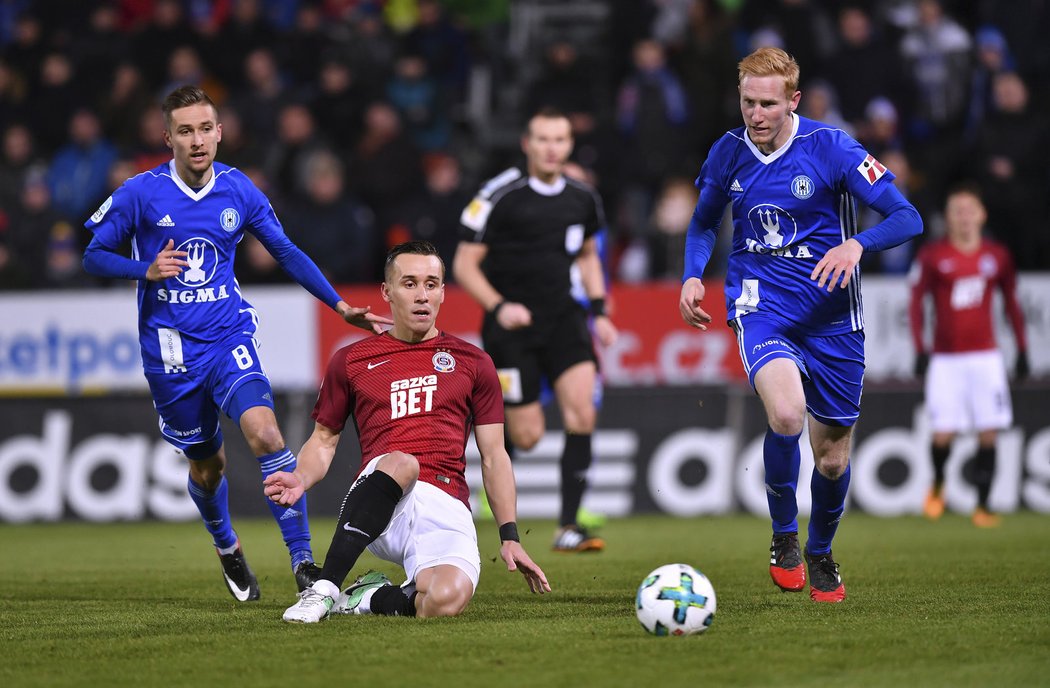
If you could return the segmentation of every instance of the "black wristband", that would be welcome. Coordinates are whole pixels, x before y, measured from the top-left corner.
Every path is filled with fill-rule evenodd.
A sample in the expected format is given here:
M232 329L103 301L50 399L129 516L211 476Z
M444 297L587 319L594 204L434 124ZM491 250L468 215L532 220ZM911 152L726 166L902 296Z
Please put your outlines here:
M499 310L504 306L506 302L505 300L502 300L496 304L489 312L493 317L497 316Z
M501 542L511 541L520 542L516 522L511 521L504 524L499 527L499 531Z
M606 315L606 301L604 297L591 298L588 309L589 314L596 317Z

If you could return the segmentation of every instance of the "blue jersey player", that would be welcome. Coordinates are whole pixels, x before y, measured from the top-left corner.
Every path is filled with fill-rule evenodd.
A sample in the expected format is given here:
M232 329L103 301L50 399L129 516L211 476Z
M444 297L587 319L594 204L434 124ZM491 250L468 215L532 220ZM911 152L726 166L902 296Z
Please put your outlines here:
M863 252L893 247L922 233L922 222L917 212L892 185L893 174L842 131L795 114L800 98L798 65L783 49L761 48L742 60L738 70L740 106L745 126L729 132L714 144L696 182L701 193L687 234L684 278L679 305L683 319L703 331L712 318L700 307L705 291L701 278L711 253L726 203L732 206L733 236L725 284L727 312L749 380L763 403L768 423L764 446L765 481L772 526L770 573L775 584L784 591L802 591L807 577L798 540L796 491L800 464L799 440L807 417L815 467L811 480L812 508L804 557L809 571L810 597L817 602L840 602L846 593L830 547L843 511L850 476L849 451L852 429L858 418L864 371L864 343L859 264ZM856 205L858 200L877 210L885 219L863 232L858 232Z
M164 141L173 152L173 160L127 180L84 224L95 234L83 257L86 271L100 276L138 280L139 335L144 370L159 417L162 436L189 459L189 492L214 540L228 589L239 602L259 599L259 589L230 522L220 411L238 423L265 476L296 467L296 458L285 445L274 414L271 386L261 364L256 340L257 314L242 295L233 271L235 248L246 231L253 233L298 283L338 312L349 323L377 333L388 320L344 302L314 264L285 235L267 199L243 173L213 160L222 131L214 104L200 88L184 85L167 96L162 106L166 122ZM291 555L293 571L300 591L311 584L320 571L313 562L305 496L293 505L280 506L267 499ZM128 241L132 247L130 259L119 252Z

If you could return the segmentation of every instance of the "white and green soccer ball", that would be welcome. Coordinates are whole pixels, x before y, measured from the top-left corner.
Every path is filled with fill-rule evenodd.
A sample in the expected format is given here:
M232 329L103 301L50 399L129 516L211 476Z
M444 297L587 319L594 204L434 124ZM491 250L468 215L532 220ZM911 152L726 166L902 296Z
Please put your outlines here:
M679 636L701 634L710 627L716 613L716 598L713 586L705 575L691 566L684 564L667 564L652 571L640 584L636 597L636 612L638 620L646 631L657 636Z

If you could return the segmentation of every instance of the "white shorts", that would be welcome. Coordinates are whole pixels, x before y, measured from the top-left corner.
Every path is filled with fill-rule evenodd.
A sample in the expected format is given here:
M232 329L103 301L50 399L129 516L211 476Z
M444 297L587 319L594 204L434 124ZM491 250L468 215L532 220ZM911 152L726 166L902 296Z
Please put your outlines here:
M405 570L407 578L402 588L413 588L418 573L425 569L445 564L455 566L469 577L475 590L479 580L481 566L475 526L469 509L461 502L435 486L418 481L404 493L397 505L390 522L383 532L367 549L377 557L399 565ZM361 473L361 477L373 472L382 456L372 459Z
M932 432L960 432L1007 429L1013 423L1010 391L1003 356L999 350L959 353L933 353L925 380L925 398Z

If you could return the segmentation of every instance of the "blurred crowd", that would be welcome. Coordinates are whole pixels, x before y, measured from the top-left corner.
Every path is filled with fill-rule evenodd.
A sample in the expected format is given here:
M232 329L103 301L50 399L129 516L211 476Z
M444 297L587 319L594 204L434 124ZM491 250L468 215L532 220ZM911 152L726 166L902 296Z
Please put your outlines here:
M455 249L459 214L481 181L520 160L516 139L530 112L549 104L570 114L577 140L573 169L599 187L607 207L612 279L624 282L679 278L684 234L697 194L692 182L712 141L741 122L736 97L736 61L756 47L777 44L795 56L802 68L800 113L847 130L897 175L897 184L923 213L930 236L941 232L939 210L947 187L964 180L980 183L990 213L988 230L1011 249L1021 270L1050 269L1050 167L1040 161L1050 139L1050 3L1040 0L635 0L103 0L0 0L0 289L77 287L98 284L80 269L81 251L89 239L82 223L124 179L169 160L158 103L175 85L201 84L218 104L224 132L217 159L243 170L268 194L289 235L336 282L373 282L387 246L409 238L431 239L449 262ZM564 12L567 6L590 10L593 35L555 27L511 51L516 19ZM238 257L241 282L282 282L288 279L260 245L248 238ZM917 247L905 246L873 257L868 271L906 273Z

